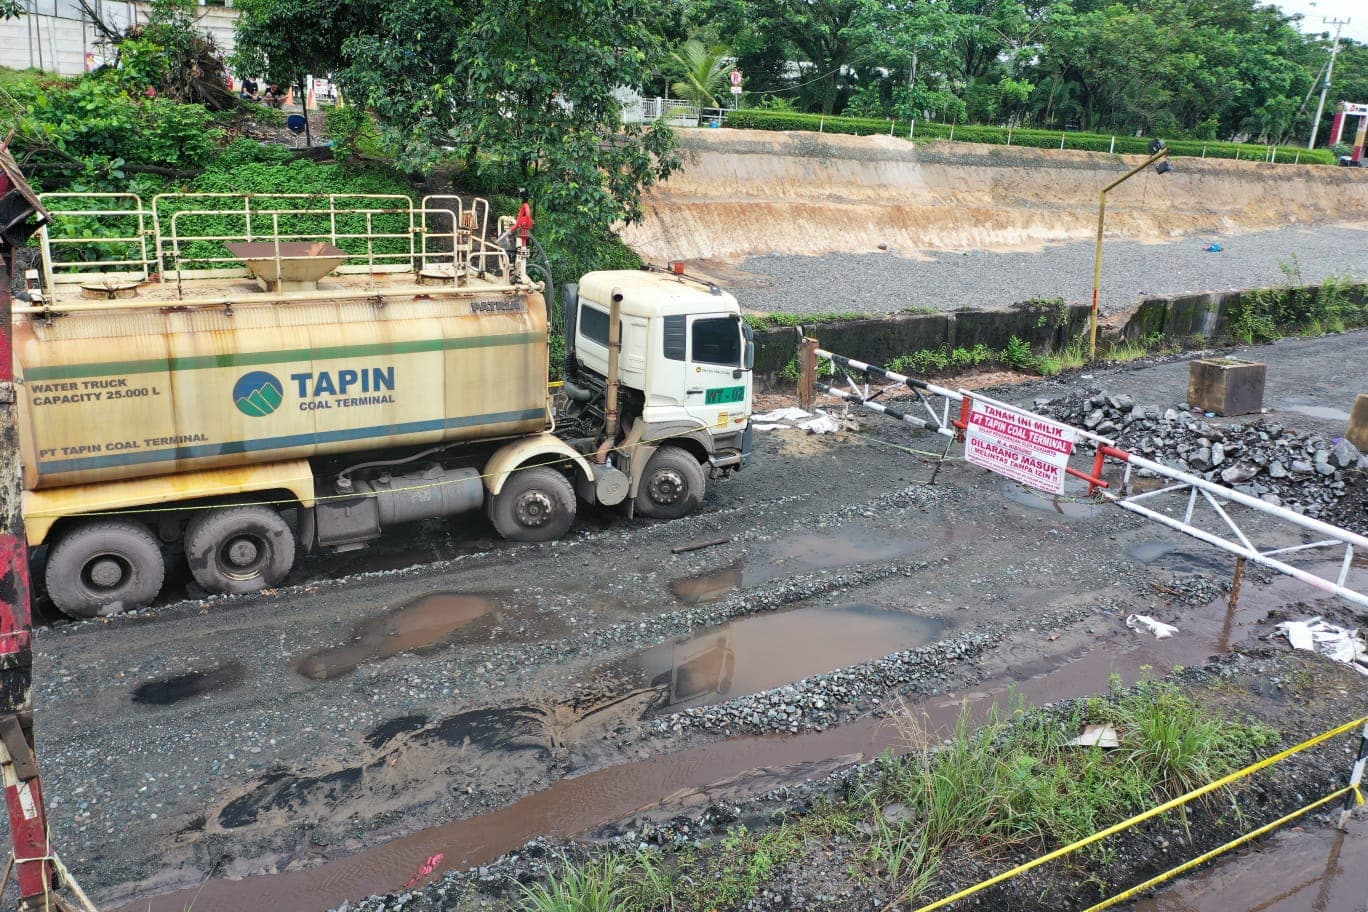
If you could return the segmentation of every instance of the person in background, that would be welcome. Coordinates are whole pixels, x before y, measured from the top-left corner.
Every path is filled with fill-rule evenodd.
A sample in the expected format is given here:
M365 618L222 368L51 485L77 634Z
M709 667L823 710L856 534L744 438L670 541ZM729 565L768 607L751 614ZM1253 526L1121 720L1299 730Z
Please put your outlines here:
M267 87L266 93L262 96L262 101L269 106L273 108L279 109L283 107L285 100L285 95L280 89L278 85L272 84Z
M257 101L258 99L259 87L257 82L253 79L248 78L243 80L241 87L241 97L246 100Z

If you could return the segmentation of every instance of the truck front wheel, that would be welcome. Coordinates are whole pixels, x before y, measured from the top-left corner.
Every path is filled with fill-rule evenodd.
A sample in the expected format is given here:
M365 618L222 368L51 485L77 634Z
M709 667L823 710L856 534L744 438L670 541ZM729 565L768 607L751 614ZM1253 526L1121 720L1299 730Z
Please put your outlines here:
M192 574L199 585L211 593L230 594L254 592L277 585L284 579L293 565L296 549L295 537L287 524L276 510L258 505L215 509L199 513L188 523L184 537L185 551Z
M653 454L647 464L635 501L635 511L648 517L664 519L675 519L691 513L703 500L706 484L706 477L700 464L690 453L679 447L663 446Z
M45 581L49 595L58 609L72 617L89 618L147 605L158 595L164 579L165 569L163 556L156 538L148 528L138 523L122 521L91 521L75 527L60 538L50 550L46 564Z
M542 467L515 471L509 476L500 492L492 497L487 513L498 532L508 540L522 542L541 542L559 539L570 529L576 513L576 501L572 486L562 473L552 468Z

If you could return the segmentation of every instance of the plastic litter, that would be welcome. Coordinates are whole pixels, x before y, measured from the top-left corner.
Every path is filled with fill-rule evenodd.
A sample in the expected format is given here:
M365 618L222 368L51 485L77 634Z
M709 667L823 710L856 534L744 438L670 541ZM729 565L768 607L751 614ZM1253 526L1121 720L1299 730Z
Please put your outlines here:
M1278 624L1276 629L1285 636L1295 649L1317 652L1338 663L1349 665L1361 674L1368 676L1368 644L1358 629L1348 629L1326 622L1319 616L1306 620L1288 621Z
M813 433L831 433L842 429L841 422L827 413L819 411L812 413L795 407L777 409L764 413L752 415L752 426L758 431L798 429Z
M1159 621L1146 615L1132 614L1126 618L1125 625L1132 630L1144 629L1153 634L1156 639L1168 638L1179 632L1177 627Z
M1068 746L1083 746L1088 747L1095 746L1105 748L1114 748L1119 746L1119 737L1114 728L1108 724L1088 724L1082 734L1068 742Z
M1219 243L1211 243L1205 248L1206 252L1221 252L1223 248Z
M412 888L424 878L432 874L441 863L444 858L444 853L437 853L427 857L427 858L420 866L414 876L407 881L404 885L405 889Z

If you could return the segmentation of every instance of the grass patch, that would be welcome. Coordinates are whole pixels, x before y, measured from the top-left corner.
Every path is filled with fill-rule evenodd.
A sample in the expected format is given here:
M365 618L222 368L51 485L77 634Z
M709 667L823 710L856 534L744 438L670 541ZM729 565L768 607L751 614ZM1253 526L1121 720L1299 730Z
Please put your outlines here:
M1126 691L1115 677L1107 695L1077 702L1066 712L1026 711L1018 697L976 719L963 709L951 736L929 751L915 748L938 740L906 709L894 717L913 752L899 758L886 754L841 791L802 816L758 832L738 825L714 842L679 850L645 849L634 854L608 854L576 862L565 861L547 881L523 887L521 912L662 912L666 910L716 910L742 907L810 849L837 850L852 860L851 876L867 884L888 886L897 905L927 895L952 852L995 863L1009 854L1035 855L1072 842L1245 766L1279 741L1279 734L1264 725L1219 717L1170 682L1146 682ZM1068 744L1087 724L1111 724L1120 742L1114 750ZM1073 861L1079 880L1087 879L1086 862L1108 863L1114 860L1106 842L1094 845ZM1207 800L1234 802L1227 792Z
M559 870L546 881L522 888L521 912L658 912L662 910L705 910L734 908L747 902L786 865L800 856L807 838L823 824L824 818L815 814L803 823L787 823L763 832L753 832L742 826L732 828L722 840L699 850L683 852L670 859L658 850L643 850L631 856L612 854L581 862L564 861Z
M1129 691L1077 703L1068 717L1023 712L1019 703L1006 710L994 707L977 727L965 710L951 738L934 751L880 761L878 777L858 799L872 823L873 834L861 857L865 875L896 887L903 901L924 893L944 853L956 845L988 857L1023 849L1036 853L1064 845L1242 767L1277 739L1277 733L1259 724L1237 724L1209 713L1172 684L1149 682ZM1119 734L1119 748L1069 747L1068 742L1089 723L1111 724ZM910 739L919 742L925 736L916 720L905 714L901 721ZM900 807L899 823L886 820L889 806ZM1093 857L1106 857L1105 847L1093 847Z
M523 887L523 901L520 907L525 912L613 912L622 908L623 883L617 856L608 855L600 859L579 864L565 863L558 874L546 882Z
M857 321L870 318L869 314L854 312L816 312L801 314L778 313L762 314L745 314L744 319L754 329L759 330L780 327L813 326L825 323Z

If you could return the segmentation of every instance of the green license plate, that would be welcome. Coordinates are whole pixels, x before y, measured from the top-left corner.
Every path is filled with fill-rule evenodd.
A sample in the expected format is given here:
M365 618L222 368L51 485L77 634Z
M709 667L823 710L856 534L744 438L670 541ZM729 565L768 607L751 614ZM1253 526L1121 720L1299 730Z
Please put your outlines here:
M740 402L744 399L745 386L736 386L725 388L715 388L706 390L705 403L709 405Z

